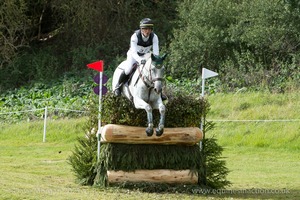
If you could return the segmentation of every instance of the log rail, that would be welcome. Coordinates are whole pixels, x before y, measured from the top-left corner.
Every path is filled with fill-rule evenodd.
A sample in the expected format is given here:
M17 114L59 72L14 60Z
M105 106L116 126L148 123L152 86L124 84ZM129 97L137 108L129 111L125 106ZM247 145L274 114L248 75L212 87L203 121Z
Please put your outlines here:
M134 172L116 171L107 171L108 183L130 182L142 182L159 183L180 184L197 184L198 180L197 174L193 173L189 170L176 170L160 169L156 169L154 170L135 170Z
M168 145L172 144L185 145L193 145L198 143L203 139L203 134L199 128L195 127L171 128L165 128L163 135L158 137L154 134L152 137L148 137L145 132L145 127L141 127L129 126L122 125L108 124L103 127L101 133L101 143L114 143L137 144L164 144Z

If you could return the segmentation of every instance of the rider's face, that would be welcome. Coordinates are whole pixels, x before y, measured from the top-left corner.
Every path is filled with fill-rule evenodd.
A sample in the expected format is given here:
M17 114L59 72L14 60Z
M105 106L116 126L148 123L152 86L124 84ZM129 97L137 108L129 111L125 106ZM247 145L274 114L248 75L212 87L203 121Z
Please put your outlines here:
M141 31L144 37L148 37L152 31L152 29L150 28L142 28Z

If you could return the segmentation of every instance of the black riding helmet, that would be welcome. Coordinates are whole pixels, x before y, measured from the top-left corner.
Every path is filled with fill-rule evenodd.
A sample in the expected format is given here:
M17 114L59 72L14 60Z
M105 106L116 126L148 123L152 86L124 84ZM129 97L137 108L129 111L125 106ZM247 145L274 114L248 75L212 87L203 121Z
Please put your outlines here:
M141 20L140 23L140 28L148 28L153 29L154 27L153 21L149 18L145 18Z

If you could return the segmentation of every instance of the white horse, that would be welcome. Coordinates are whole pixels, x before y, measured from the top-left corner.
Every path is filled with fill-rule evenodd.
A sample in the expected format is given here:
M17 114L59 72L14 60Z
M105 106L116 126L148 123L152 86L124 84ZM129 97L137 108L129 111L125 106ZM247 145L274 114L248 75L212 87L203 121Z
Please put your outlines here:
M140 109L144 109L147 113L148 127L146 128L146 132L147 136L153 136L153 118L152 109L159 109L160 115L160 119L158 127L156 129L156 136L161 136L164 130L165 116L165 105L164 105L161 97L163 76L164 76L164 68L162 64L166 56L159 57L149 53L150 54L145 54L143 59L147 60L145 64L138 65L131 79L128 84L123 84L121 87L122 94L134 103L135 108ZM123 61L116 69L113 76L112 84L113 92L118 84L119 77L127 64L127 61Z

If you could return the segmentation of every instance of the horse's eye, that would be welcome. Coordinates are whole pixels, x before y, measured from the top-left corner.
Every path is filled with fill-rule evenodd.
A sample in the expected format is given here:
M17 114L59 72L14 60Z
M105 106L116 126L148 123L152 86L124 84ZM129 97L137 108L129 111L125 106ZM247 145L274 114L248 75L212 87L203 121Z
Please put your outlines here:
M159 69L163 66L160 64L156 64L156 66L155 67Z

